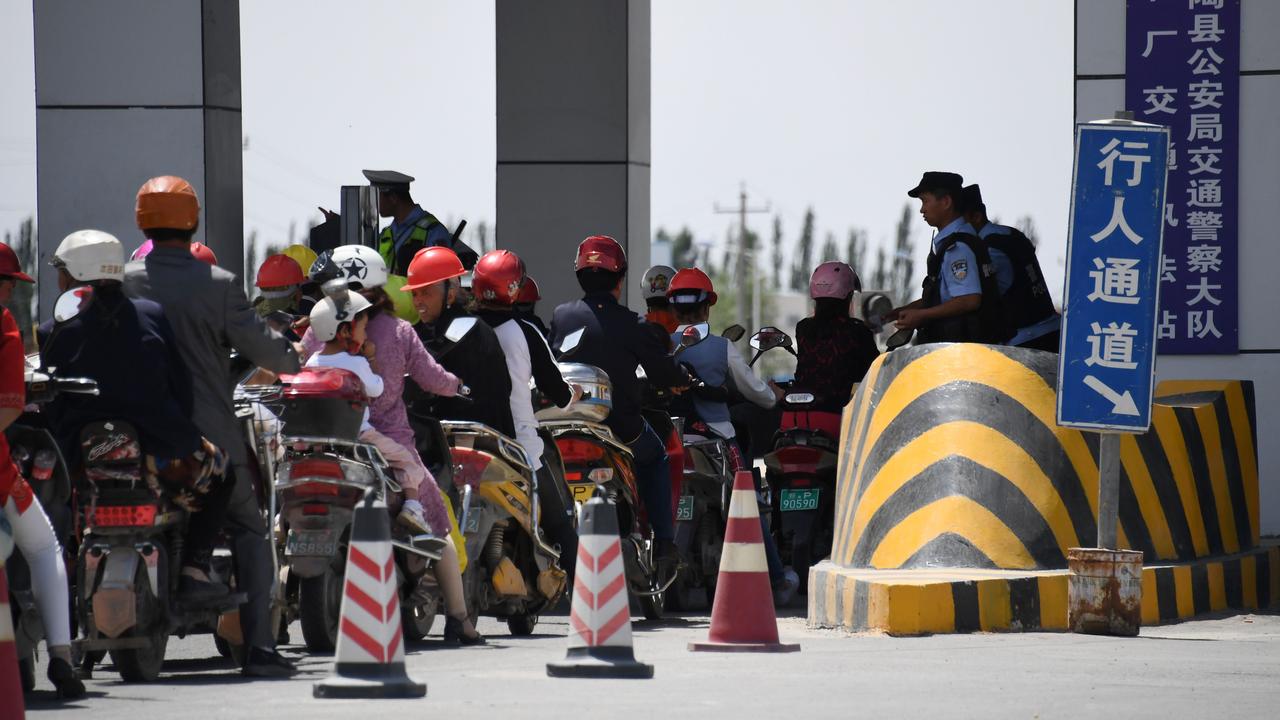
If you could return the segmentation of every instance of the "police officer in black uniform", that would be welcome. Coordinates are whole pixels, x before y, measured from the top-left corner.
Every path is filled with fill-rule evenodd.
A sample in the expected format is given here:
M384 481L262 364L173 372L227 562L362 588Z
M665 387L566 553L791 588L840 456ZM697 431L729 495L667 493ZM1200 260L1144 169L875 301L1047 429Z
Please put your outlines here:
M917 186L908 191L908 195L921 201L921 214L928 224L937 229L927 261L927 274L920 299L890 312L886 317L900 328L916 330L917 342L966 342L1001 343L1013 336L1004 320L995 272L985 246L961 214L962 177L956 173L931 171L924 173Z
M1017 331L1007 344L1058 353L1061 316L1056 311L1036 255L1036 247L1025 234L1018 229L990 222L979 185L974 184L964 187L962 197L965 219L987 245L989 254L995 267L1007 325Z

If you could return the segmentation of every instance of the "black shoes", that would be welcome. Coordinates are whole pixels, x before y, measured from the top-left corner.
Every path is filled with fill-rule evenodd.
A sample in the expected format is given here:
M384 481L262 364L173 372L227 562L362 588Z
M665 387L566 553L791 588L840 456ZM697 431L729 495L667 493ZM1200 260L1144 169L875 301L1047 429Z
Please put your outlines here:
M280 678L289 677L295 674L297 670L293 663L274 650L266 650L256 647L250 647L245 662L242 668L242 674L249 677L268 678Z
M188 575L182 575L179 580L178 595L181 600L196 602L220 599L229 595L230 591L226 585L197 579Z
M473 629L471 635L467 635L463 633L463 621L451 616L446 616L444 632L444 639L446 643L466 646L485 645L487 640L477 631Z
M57 657L50 657L47 676L50 681L54 686L59 699L77 699L83 697L86 693L84 684L77 676L74 668L67 661Z

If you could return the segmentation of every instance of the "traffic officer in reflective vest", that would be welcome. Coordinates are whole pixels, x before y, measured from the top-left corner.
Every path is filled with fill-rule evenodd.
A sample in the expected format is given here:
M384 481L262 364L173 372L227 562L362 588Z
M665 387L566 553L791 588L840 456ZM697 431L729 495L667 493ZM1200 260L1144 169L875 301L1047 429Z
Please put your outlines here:
M921 299L891 311L886 317L900 328L916 330L917 342L967 342L1000 343L1012 336L1003 318L995 273L984 243L973 233L961 213L962 177L956 173L931 171L925 172L916 187L908 191L908 195L921 201L921 214L928 224L937 229L927 261L927 272Z
M451 233L437 218L413 201L408 188L414 177L395 171L364 170L363 174L378 191L378 211L380 216L392 219L391 225L383 229L379 237L378 251L385 261L390 275L406 276L409 264L418 251L426 247L440 246L453 248L468 270L474 266L477 256L471 249L460 243L455 246Z
M980 187L976 184L964 187L962 197L965 219L987 245L991 261L995 267L998 287L1001 294L1006 320L1010 328L1016 328L1015 335L1007 344L1058 353L1061 316L1056 311L1037 258L1035 246L1026 235L1017 229L989 222Z

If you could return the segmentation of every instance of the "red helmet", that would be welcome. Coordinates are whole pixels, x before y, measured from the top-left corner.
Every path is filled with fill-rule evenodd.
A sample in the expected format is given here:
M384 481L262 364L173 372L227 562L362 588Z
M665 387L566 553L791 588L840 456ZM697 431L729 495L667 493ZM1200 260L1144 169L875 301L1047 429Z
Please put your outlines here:
M618 273L625 271L627 267L626 253L619 243L610 236L592 236L587 238L579 245L575 262L575 271L587 269L595 269Z
M280 254L271 256L264 261L258 270L254 286L261 288L279 288L303 284L306 279L300 266L294 259L286 255Z
M4 243L0 243L0 277L5 278L11 278L30 283L34 283L34 281L29 275L22 271L21 265L14 250L8 245Z
M686 302L708 302L711 306L716 303L717 297L711 280L703 270L696 268L685 268L678 271L668 284L667 296L674 304L680 304L681 298L692 298ZM697 291L698 295L693 295L692 291ZM680 299L675 296L680 295Z
M541 299L539 287L533 277L526 274L519 291L515 300L515 304L528 304L537 302Z
M456 253L451 249L441 246L433 246L418 251L408 266L407 281L400 289L407 292L463 275L466 271Z
M513 252L506 250L496 250L485 254L476 264L473 270L472 290L475 296L482 302L499 305L511 305L516 302L525 276L525 267L523 261Z
M199 260L212 266L216 266L218 262L215 254L209 247L201 242L197 241L190 244L190 253Z

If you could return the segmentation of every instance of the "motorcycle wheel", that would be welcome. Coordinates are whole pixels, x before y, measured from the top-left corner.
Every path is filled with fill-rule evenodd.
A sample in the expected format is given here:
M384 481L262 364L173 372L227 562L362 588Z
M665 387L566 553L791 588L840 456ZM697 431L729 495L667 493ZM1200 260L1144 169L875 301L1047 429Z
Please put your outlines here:
M512 636L523 637L531 635L539 621L539 616L536 614L521 613L512 615L507 620L507 625Z
M720 557L723 551L723 521L716 515L708 513L701 522L695 537L694 546L704 553L700 561L704 573L702 583L705 590L706 607L709 611L713 607L720 562ZM706 557L705 550L709 548L716 548L713 557Z
M682 569L673 583L665 594L665 610L675 612L686 611L692 609L692 589L689 582L689 574L694 571L693 566L689 565L686 569Z
M314 652L333 652L337 639L342 591L342 577L331 566L321 575L301 580L299 591L299 617L307 650Z
M437 612L437 601L433 599L426 603L416 606L402 605L401 612L402 628L404 636L406 642L416 642L425 639L432 628Z
M165 651L169 637L167 631L149 635L150 645L144 649L109 650L113 664L124 682L152 682L159 676L164 661ZM131 632L129 637L138 637Z

